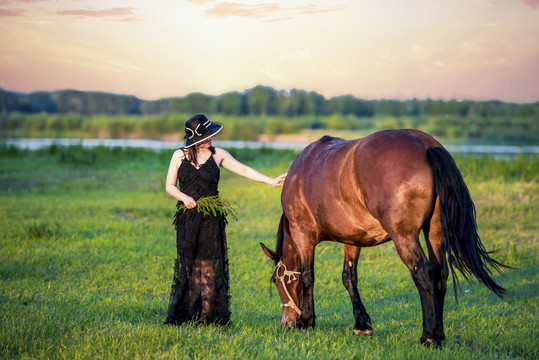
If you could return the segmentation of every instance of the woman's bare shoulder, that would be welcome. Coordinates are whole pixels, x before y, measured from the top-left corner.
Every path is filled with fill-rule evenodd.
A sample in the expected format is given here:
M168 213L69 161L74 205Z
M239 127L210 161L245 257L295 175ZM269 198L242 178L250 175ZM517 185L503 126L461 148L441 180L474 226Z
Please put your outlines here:
M226 153L226 150L223 149L218 147L214 147L215 153L216 156L218 154L223 155L221 154Z
M173 154L173 156L174 156L183 157L181 158L185 157L185 150L182 148L180 148L176 150Z
M225 150L221 148L215 147L214 148L215 152L214 153L214 158L220 167L224 159L230 157L231 155Z
M226 150L221 148L215 147L215 152L216 156L217 154L223 157L231 157L232 155Z
M186 156L184 150L180 148L173 153L172 158L171 160L177 164L178 165L185 157Z

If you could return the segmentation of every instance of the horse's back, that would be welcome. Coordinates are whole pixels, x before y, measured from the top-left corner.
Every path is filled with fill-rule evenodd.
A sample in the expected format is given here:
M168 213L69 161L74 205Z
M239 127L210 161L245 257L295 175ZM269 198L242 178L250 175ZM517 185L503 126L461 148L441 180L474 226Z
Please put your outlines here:
M385 130L370 135L362 139L357 149L357 163L356 170L359 175L360 186L370 194L380 193L382 191L390 193L403 192L403 186L415 187L419 184L430 185L432 181L431 171L426 158L426 149L435 146L441 146L438 142L428 135L417 130L405 129L403 130Z
M359 242L363 245L375 245L387 239L388 227L405 227L419 229L432 211L435 198L431 171L426 160L426 148L441 145L429 135L416 130L388 130L375 133L361 139L349 141L326 137L310 145L299 155L290 169L282 195L283 209L286 215L310 228L315 228L320 235L329 239L350 243Z

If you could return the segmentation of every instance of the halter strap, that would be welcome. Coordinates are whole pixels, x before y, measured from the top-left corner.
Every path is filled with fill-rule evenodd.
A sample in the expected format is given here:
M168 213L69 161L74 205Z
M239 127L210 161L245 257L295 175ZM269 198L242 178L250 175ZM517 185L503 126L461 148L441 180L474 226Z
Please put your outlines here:
M287 304L281 304L282 307L290 307L295 310L298 315L301 316L302 311L293 300L286 286L285 279L284 281L285 276L289 276L287 283L289 284L293 281L299 280L295 275L301 275L301 272L295 271L291 271L287 270L286 265L281 261L279 261L274 270L277 278L281 281L284 290L289 300ZM282 266L284 269L282 276L279 276L279 270Z

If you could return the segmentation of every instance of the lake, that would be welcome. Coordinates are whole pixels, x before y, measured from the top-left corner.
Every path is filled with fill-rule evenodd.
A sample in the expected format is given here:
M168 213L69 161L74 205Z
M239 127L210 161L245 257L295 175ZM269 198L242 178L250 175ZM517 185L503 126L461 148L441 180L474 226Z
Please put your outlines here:
M62 146L72 146L95 147L99 146L114 147L131 147L146 148L158 150L176 149L183 144L182 142L139 139L76 139L54 138L6 138L0 140L0 144L4 144L8 146L12 145L22 149L36 150L53 145ZM513 146L491 145L443 145L450 153L458 153L482 155L513 156L521 153L526 154L539 154L539 146ZM256 149L263 148L301 150L306 147L309 143L305 142L267 142L228 140L215 140L213 145L223 148L241 148Z

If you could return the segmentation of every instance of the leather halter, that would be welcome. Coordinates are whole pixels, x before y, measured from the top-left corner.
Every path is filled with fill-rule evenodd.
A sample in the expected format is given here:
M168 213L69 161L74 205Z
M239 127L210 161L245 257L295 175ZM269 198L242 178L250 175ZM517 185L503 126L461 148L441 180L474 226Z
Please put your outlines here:
M295 310L298 315L301 316L302 311L296 304L293 300L286 286L286 283L290 284L290 283L299 279L294 275L301 275L301 272L295 271L291 271L287 270L286 265L280 260L275 267L275 274L277 278L281 281L283 288L289 300L286 304L281 303L281 307L290 307ZM281 276L279 276L279 269L283 266L284 270ZM289 277L287 282L284 281L285 276Z

